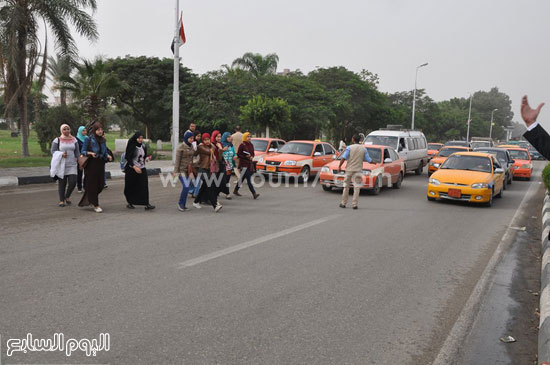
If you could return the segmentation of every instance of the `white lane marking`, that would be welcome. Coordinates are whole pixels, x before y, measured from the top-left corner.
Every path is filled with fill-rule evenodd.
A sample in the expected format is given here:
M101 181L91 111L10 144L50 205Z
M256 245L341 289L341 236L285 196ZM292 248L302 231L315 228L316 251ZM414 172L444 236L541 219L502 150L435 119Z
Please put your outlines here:
M274 239L300 231L321 224L341 216L339 214L329 216L306 223L258 238L220 250L182 262L183 263L178 264L179 269L190 267L230 254Z
M479 279L467 301L461 311L432 365L441 365L454 364L459 355L459 351L475 321L480 310L484 295L489 290L492 285L493 273L495 268L507 252L512 244L515 233L514 228L518 226L522 215L527 207L527 203L535 193L538 188L538 184L532 183L522 199L501 240Z

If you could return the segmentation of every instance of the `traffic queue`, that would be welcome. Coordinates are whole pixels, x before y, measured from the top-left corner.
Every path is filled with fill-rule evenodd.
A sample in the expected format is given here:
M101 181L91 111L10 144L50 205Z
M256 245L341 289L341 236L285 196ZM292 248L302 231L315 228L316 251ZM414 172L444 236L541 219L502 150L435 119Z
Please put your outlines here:
M495 198L502 198L506 186L519 179L530 180L532 175L532 155L528 146L516 144L502 144L495 146L491 140L479 138L470 142L464 141L450 141L446 143L428 143L422 132L390 128L370 132L361 142L370 157L370 161L364 161L360 180L354 182L371 195L378 195L385 186L400 189L407 172L414 172L419 176L428 165L427 199L431 201L440 200L450 200L484 204L491 207ZM301 140L287 142L279 139L253 138L252 143L257 150L256 165L257 172L270 177L290 177L305 181L316 176L324 191L329 191L344 188L347 161L341 163L342 153L326 142Z

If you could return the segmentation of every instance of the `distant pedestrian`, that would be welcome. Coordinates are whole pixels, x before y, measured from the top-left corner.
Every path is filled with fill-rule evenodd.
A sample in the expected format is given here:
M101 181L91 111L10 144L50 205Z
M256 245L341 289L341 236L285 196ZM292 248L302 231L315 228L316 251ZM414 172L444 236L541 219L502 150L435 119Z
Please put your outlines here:
M197 172L193 166L193 156L197 153L193 146L194 138L194 134L186 131L183 142L178 147L176 151L176 157L173 175L178 177L182 185L182 189L177 206L179 211L187 211L188 209L186 206L188 192L193 179L197 179Z
M189 128L184 134L184 135L190 132L191 133L195 133L196 129L196 124L193 122L191 122L189 126Z
M251 136L249 132L243 133L243 143L239 147L237 155L238 155L239 161L240 177L237 182L237 185L234 190L234 195L238 196L242 196L239 192L242 182L246 179L248 187L252 194L254 199L256 199L261 195L256 192L252 183L252 175L255 171L253 160L254 156L254 147L251 142Z
M81 151L83 147L83 144L87 134L87 130L86 130L85 126L80 126L78 130L77 139L79 147L79 151ZM77 172L77 189L78 193L82 193L83 185L83 173L84 171L78 167Z
M216 178L215 182L216 182L217 191L218 195L222 192L226 197L226 199L231 200L232 198L226 182L226 166L223 154L224 150L222 143L222 134L217 130L213 132L212 136L214 152L214 156L218 165L218 172L215 173Z
M70 125L64 124L60 127L61 135L52 142L51 149L52 157L57 154L61 159L62 170L59 175L63 175L64 176L58 176L59 207L63 207L72 203L70 199L72 192L73 192L77 182L78 164L77 160L80 155L78 140L70 134Z
M190 186L189 193L191 194L193 199L199 194L201 181L198 176L192 180ZM202 142L202 135L200 131L196 130L194 134L195 138L194 142L192 146L195 151L198 151L198 147ZM193 166L197 172L199 170L200 156L197 152L193 158Z
M223 206L217 201L217 189L213 181L214 177L210 169L214 167L211 163L214 158L214 150L208 133L204 133L202 136L202 142L198 147L198 151L200 156L199 173L201 184L200 190L194 201L193 206L198 209L202 208L201 204L200 204L203 198L208 199L215 210L215 212L219 212Z
M369 155L367 149L363 145L359 144L360 138L359 134L352 137L352 145L347 147L346 148L341 157L340 163L337 170L340 171L344 162L347 161L346 167L346 171L342 196L342 200L340 206L341 208L345 208L347 204L349 196L349 191L352 181L354 190L352 204L353 209L358 209L358 199L362 183L362 178L363 162L366 161L370 163L372 160Z
M79 204L80 207L93 206L95 212L100 213L103 211L99 204L99 195L102 191L104 186L105 168L105 162L112 161L112 157L108 154L104 134L103 126L98 121L92 125L91 132L85 140L81 154L89 157L84 171L85 173L84 187L85 191Z
M231 176L234 170L236 170L236 152L232 143L232 138L231 133L225 132L222 137L223 155L225 163L225 178L226 176L225 182L228 191L231 191Z
M240 125L236 125L235 130L235 131L232 135L232 143L234 147L235 151L237 151L238 153L239 148L243 141L243 132L242 134L241 129ZM240 180L240 173L239 169L235 169L235 174L238 180L239 178ZM238 167L239 165L239 158L238 155L235 161Z
M147 148L143 143L143 133L138 131L128 141L125 153L126 164L125 169L125 181L124 194L128 203L127 206L128 209L135 209L134 205L141 205L145 206L145 210L151 210L155 208L149 201L148 176L145 164L147 159Z

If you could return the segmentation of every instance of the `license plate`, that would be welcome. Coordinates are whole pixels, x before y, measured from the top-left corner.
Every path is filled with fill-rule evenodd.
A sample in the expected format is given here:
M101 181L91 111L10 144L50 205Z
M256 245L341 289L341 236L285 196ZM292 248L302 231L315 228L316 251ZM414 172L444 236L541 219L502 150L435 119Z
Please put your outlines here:
M449 189L448 194L449 197L456 198L460 198L462 194L460 189Z
M339 181L343 181L342 182L344 181L344 177L340 176L338 176L335 178Z
M270 165L266 166L266 170L268 171L275 172L276 170L276 166L268 166Z

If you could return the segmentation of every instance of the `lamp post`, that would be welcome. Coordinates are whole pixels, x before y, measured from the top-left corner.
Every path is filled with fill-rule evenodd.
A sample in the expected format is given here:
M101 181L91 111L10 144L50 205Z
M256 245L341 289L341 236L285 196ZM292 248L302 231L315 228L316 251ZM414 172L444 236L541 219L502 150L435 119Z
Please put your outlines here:
M415 110L416 93L417 87L417 77L419 68L423 67L428 65L427 61L426 63L420 65L416 67L415 79L415 83L413 95L412 117L411 129L414 130Z
M472 104L473 94L470 94L469 112L467 124L467 131L466 142L470 141L469 140L470 127L471 117L471 112Z
M499 110L495 108L492 112L491 114L491 118L490 129L489 137L491 140L492 134L493 118L495 110L496 111L497 111Z

